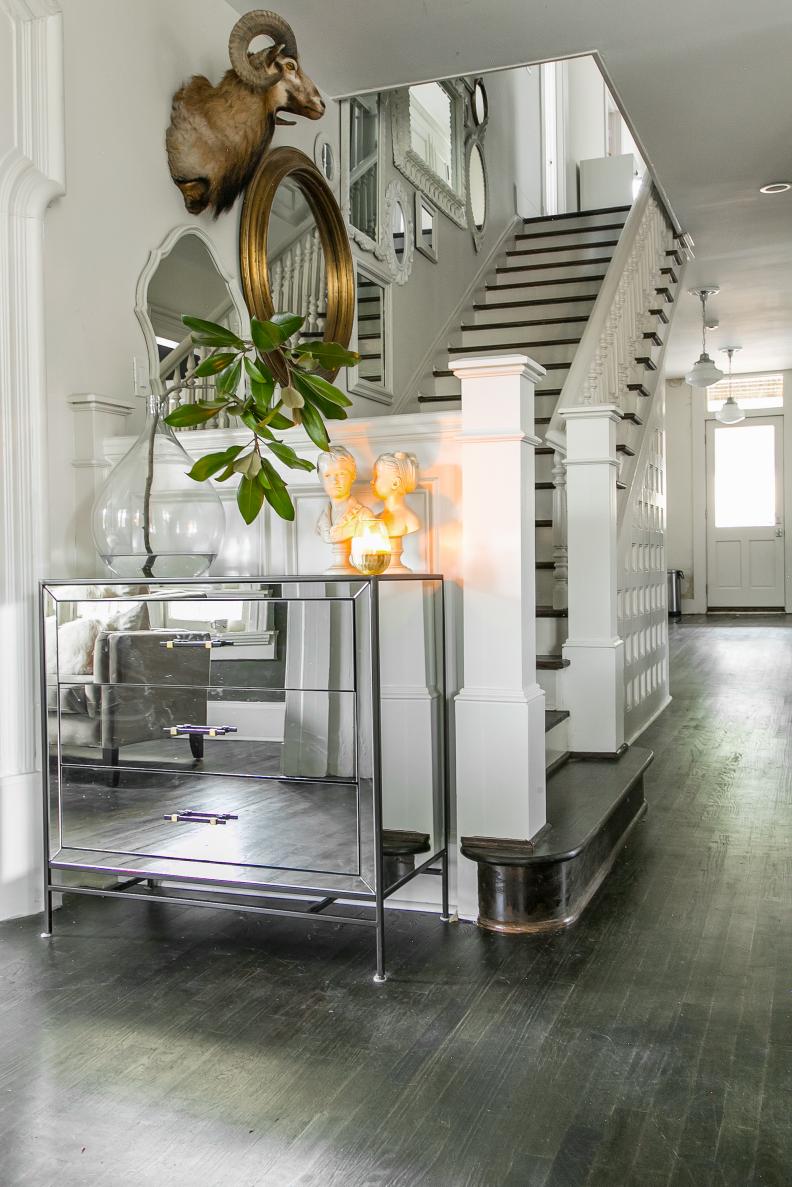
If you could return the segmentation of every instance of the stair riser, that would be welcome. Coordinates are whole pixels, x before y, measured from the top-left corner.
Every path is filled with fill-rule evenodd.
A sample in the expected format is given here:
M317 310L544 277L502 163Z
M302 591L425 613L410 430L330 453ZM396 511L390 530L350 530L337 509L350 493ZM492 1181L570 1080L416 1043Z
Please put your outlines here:
M547 767L561 756L569 752L569 720L568 717L545 734L545 763Z
M603 242L609 242L620 239L621 227L615 229L608 224L603 224L601 228L592 228L580 230L576 233L567 235L555 234L541 237L533 235L529 236L517 235L508 245L509 249L520 250L528 250L549 248L562 249L570 248L576 244L585 244L587 248ZM611 246L608 250L612 251L615 249Z
M590 317L595 301L577 301L569 299L562 302L533 305L527 303L515 308L496 309L494 306L473 311L472 316L468 319L472 325L490 325L506 321L527 321L566 317ZM558 326L546 327L549 337L564 329L564 324ZM584 323L571 323L581 327Z
M568 628L567 618L536 618L537 642L537 654L560 654L563 644L566 640Z
M535 391L535 415L539 417L550 416L554 410L558 399L556 394L543 396L542 387L550 387L554 389L562 387L568 372L568 368L555 371L550 371L539 383ZM442 396L458 400L461 395L461 387L459 379L453 376L435 376L427 380L423 388L424 394L438 397ZM441 369L447 369L447 360L443 360Z
M552 559L552 527L537 527L535 530L535 550L537 560L548 560Z
M553 591L555 578L553 569L536 569L536 598L537 604L546 605L553 605Z
M540 454L535 457L535 474L537 482L552 481L553 455Z
M537 251L536 249L544 246L544 241L513 241L506 252L498 259L498 265L541 264L573 264L612 255L615 248L612 238L606 237L603 243L597 245L596 241L586 246L571 247L560 250Z
M552 498L553 492L550 490L538 490L535 492L536 512L536 518L546 518L548 519L552 517ZM544 652L545 648L539 648L539 652Z
M542 283L530 288L509 290L500 286L493 289L486 289L477 303L485 303L489 305L518 302L522 299L529 300L544 300L557 297L576 299L585 296L597 296L601 282L582 278L574 284L561 285L550 282Z
M549 216L544 219L524 223L522 227L517 229L519 234L535 235L542 232L555 230L570 231L581 227L590 228L600 227L604 224L624 223L629 212L625 211L607 212L592 214L581 214L573 217L555 218Z
M557 346L542 346L528 342L520 343L515 340L508 350L503 344L491 343L488 346L482 343L475 343L475 350L468 349L464 352L469 358L478 357L479 351L483 356L495 353L524 353L543 366L555 363L563 363L568 367L572 363L578 344L565 344ZM452 346L444 357L454 356L454 351ZM441 365L446 368L446 362Z
M494 283L500 286L518 284L524 282L551 282L573 278L587 279L596 276L601 276L606 270L608 262L597 262L571 263L558 267L539 267L522 266L523 260L508 265L508 269L498 268L488 283ZM609 260L611 256L607 255L605 259Z
M545 693L545 706L547 710L564 708L562 687L563 683L563 670L537 670L537 682Z
M461 329L455 333L451 341L452 348L456 345L474 347L486 345L486 350L503 343L523 343L528 347L531 341L576 338L580 338L586 324L578 321L554 325L498 326L490 324L478 329ZM574 352L575 347L570 345L569 349Z

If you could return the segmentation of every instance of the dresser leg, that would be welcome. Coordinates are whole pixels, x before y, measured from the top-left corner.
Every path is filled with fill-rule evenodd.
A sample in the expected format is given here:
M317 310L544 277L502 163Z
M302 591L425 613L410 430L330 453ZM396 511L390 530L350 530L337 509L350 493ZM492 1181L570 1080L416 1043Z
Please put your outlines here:
M194 759L199 761L203 759L204 755L204 739L202 735L190 734L189 737L189 745Z
M44 916L44 929L40 934L42 938L49 938L52 936L53 924L53 898L52 893L47 887L45 891Z
M382 984L388 979L385 970L385 937L384 900L378 899L376 906L376 972L373 979L376 984Z
M441 861L441 868L442 872L441 877L442 902L441 909L441 920L445 922L450 922L449 903L449 865L448 852L446 848L443 854Z
M118 787L120 779L120 770L118 769L119 755L119 747L103 747L103 761L105 766L109 768L108 775L109 786L114 787Z

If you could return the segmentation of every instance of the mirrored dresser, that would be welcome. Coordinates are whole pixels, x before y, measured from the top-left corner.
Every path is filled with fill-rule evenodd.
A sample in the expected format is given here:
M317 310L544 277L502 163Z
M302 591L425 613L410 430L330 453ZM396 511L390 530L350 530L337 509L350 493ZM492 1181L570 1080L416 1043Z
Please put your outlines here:
M385 979L385 900L415 877L439 876L442 918L448 919L448 810L443 583L436 575L386 575L374 578L313 576L130 583L45 581L41 588L42 683L46 869L46 935L52 931L52 895L57 892L136 898L372 927L376 936L376 981Z

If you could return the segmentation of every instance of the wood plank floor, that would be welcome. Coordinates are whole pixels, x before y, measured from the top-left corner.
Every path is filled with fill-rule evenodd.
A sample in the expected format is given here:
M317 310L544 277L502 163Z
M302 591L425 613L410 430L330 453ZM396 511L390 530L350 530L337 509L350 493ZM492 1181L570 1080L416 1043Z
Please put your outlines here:
M577 928L545 939L505 938L407 913L390 924L389 964L393 979L380 989L371 985L371 935L358 930L253 920L216 912L71 898L57 914L54 940L40 941L38 920L0 925L0 1181L4 1187L148 1187L412 1186L463 1187L726 1185L787 1187L792 1181L792 821L790 758L792 703L792 619L688 619L672 627L672 705L641 739L657 756L647 775L648 814Z

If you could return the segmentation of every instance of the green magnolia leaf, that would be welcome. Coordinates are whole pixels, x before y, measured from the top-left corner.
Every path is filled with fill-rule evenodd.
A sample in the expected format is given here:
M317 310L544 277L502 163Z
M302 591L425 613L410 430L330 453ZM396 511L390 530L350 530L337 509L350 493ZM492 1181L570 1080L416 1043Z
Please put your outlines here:
M267 414L269 410L275 385L273 378L265 382L261 382L251 379L250 384L251 393L256 406L262 416Z
M297 332L301 328L305 321L305 317L287 312L275 313L270 320L274 324L278 327L281 333L281 343L285 342Z
M333 384L319 375L308 374L302 376L304 383L314 392L318 394L328 401L342 407L351 406L352 402L346 394Z
M215 386L218 393L231 395L236 392L240 382L242 369L241 363L238 359L236 364L223 373L218 376Z
M216 416L226 405L225 401L218 402L189 404L180 405L164 418L165 422L173 427L184 427L202 423Z
M267 369L263 367L260 363L254 362L246 356L244 358L244 365L247 373L250 379L261 384L272 384L274 387L274 379Z
M280 330L270 321L261 321L256 318L251 318L251 336L257 351L265 355L281 344Z
M338 343L332 342L318 341L320 342L302 342L295 348L299 354L307 354L315 359L323 366L330 370L340 367L355 366L360 360L360 355L356 352L350 351Z
M286 465L293 469L299 469L308 471L312 471L316 468L313 462L299 457L291 447L281 442L275 441L269 441L269 450L281 461Z
M327 451L329 447L329 439L321 415L307 400L304 406L300 411L302 423L308 435L321 451Z
M254 432L257 432L260 421L260 416L254 411L248 410L240 413L240 418L244 424Z
M295 509L286 486L276 488L262 487L262 493L278 516L284 520L291 521L295 519Z
M199 335L204 345L233 346L241 350L244 346L243 341L232 331L227 327L206 320L184 315L181 320L192 332L192 338L196 342Z
M240 482L237 492L237 503L242 517L246 524L251 524L257 517L263 504L265 491L257 480L243 476Z
M290 429L294 427L294 422L279 412L275 412L271 417L268 422L270 428L279 431Z
M332 402L321 393L315 382L318 377L310 375L302 375L293 370L292 374L293 382L305 399L315 407L324 418L334 420L345 420L347 415L345 410L337 403ZM343 392L338 394L343 396Z
M223 451L205 455L197 460L188 472L188 476L196 481L204 481L225 467L241 452L242 446L233 446ZM233 466L229 468L233 473Z
M234 363L237 355L229 353L220 353L208 357L199 364L194 373L195 377L205 377L217 374L224 369Z
M271 486L274 489L286 488L286 482L267 459L263 457L262 462L262 469L268 481L265 485Z
M217 482L224 482L231 478L235 474L233 463L228 465L222 473L217 475Z

